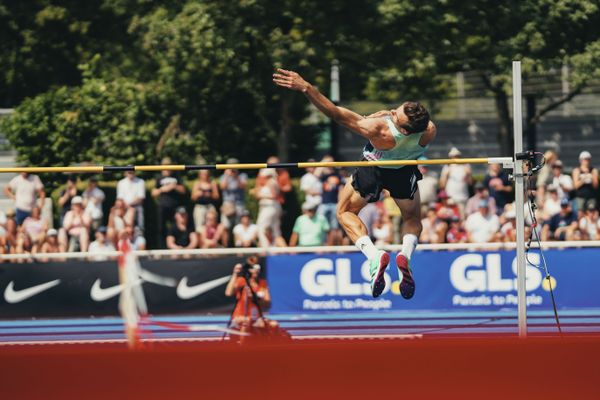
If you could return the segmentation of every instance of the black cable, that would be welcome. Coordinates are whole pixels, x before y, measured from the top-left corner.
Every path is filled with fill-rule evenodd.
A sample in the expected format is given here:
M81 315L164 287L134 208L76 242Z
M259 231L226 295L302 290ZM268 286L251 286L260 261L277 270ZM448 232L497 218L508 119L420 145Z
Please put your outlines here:
M527 161L528 167L526 192L527 190L528 198L527 204L531 220L531 232L526 247L525 254L526 262L531 265L545 272L545 279L547 280L555 318L559 334L562 336L562 331L556 303L554 293L551 277L543 251L541 243L541 239L536 228L538 227L538 222L535 213L537 206L534 193L535 187L532 182L533 180L534 173L540 170L545 165L546 161L542 153L537 153L536 151L535 155L542 155L542 162L533 166L533 161L535 160L530 159ZM530 261L528 256L534 236L537 243L543 267Z

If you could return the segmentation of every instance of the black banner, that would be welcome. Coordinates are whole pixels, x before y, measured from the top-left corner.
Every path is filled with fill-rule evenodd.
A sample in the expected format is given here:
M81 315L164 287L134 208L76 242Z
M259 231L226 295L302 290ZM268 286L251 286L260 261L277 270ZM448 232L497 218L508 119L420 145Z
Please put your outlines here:
M118 279L118 267L116 261L97 262L81 261L22 264L0 264L0 318L78 317L99 316L119 316L118 305L120 290ZM188 260L141 260L142 268L152 273L142 276L142 285L150 314L205 313L229 313L233 307L234 299L225 296L224 291L235 264L239 262L245 262L243 258L229 256ZM152 279L152 275L171 278L175 286L167 285L159 279Z

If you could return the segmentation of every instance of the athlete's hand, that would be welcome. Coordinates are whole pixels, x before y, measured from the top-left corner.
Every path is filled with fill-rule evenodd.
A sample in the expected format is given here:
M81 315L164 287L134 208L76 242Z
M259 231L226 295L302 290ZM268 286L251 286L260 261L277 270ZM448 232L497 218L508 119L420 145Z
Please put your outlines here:
M276 85L293 90L304 92L306 92L311 85L301 77L298 73L278 68L276 73L273 74L273 81Z

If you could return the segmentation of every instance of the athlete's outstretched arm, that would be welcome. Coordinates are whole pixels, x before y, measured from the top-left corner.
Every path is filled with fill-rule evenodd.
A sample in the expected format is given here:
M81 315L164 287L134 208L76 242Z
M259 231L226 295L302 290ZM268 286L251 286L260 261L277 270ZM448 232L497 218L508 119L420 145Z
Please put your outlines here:
M306 81L297 73L279 68L273 75L273 82L279 86L304 93L311 103L317 107L323 114L356 133L369 139L376 135L379 131L380 125L372 119L370 120L348 109L337 106L321 93L312 85Z

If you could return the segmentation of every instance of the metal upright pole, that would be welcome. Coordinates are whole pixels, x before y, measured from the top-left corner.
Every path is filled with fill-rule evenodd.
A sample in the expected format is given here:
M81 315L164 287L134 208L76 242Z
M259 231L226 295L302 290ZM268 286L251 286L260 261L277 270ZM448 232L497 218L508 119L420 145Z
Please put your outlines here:
M515 199L516 221L516 240L517 274L518 310L518 327L519 337L523 338L527 336L526 271L525 257L524 212L524 189L523 160L516 160L516 154L523 152L522 111L521 78L521 61L513 61L512 67L513 77L513 123L515 160L513 173L515 181Z

